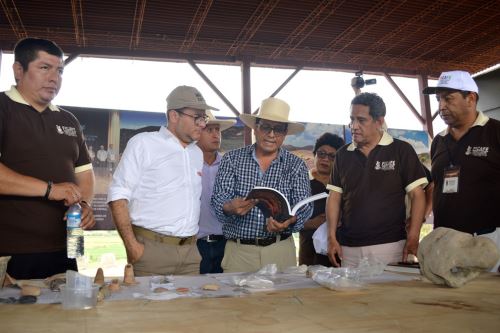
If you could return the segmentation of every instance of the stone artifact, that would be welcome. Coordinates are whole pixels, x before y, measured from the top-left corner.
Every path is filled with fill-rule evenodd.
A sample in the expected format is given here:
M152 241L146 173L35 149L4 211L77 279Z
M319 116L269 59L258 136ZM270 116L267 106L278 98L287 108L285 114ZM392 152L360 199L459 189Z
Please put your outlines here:
M101 287L103 286L105 282L104 277L103 269L102 268L98 268L98 269L95 276L94 280L94 284L96 284L100 286Z
M169 290L169 289L162 287L158 287L154 289L153 292L155 293L159 293L168 292Z
M206 284L202 286L203 291L204 290L215 291L219 290L219 285L215 284Z
M45 279L44 282L47 287L52 291L60 291L60 287L61 285L66 283L66 274L64 273L59 273L61 274L57 274Z
M22 296L38 296L41 294L41 290L39 287L27 285L23 285L25 286L22 286L21 293Z
M97 296L97 301L100 302L107 298L111 295L111 290L109 289L109 285L103 285L99 290Z
M478 276L483 271L487 271L492 269L500 258L500 252L493 241L485 237L475 237L470 234L461 232L448 228L440 227L433 231L420 242L418 252L418 259L420 263L420 268L423 275L435 284L443 284L452 287L459 287Z
M131 264L127 264L124 269L124 277L123 284L128 285L133 285L138 283L135 280L134 272L133 267Z
M16 285L16 280L13 278L7 273L5 273L5 277L3 281L3 287L12 286Z
M4 285L4 281L6 276L7 264L11 257L9 256L4 256L0 257L0 287L1 289Z
M115 292L119 291L121 287L120 288L120 283L118 279L113 279L109 285L108 288L111 292Z

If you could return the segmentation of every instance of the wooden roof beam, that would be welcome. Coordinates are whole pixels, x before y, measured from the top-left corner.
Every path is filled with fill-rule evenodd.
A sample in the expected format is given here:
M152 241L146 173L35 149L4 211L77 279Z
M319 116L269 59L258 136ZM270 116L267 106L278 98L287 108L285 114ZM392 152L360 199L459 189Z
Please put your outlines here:
M14 0L9 1L7 0L0 0L0 3L3 9L9 23L17 39L27 38L28 34L24 26Z
M83 15L82 4L81 0L71 0L71 4L73 23L74 24L75 40L77 45L85 47L86 45L84 28L83 19Z
M387 73L383 73L384 76L391 85L395 90L397 93L409 108L410 110L414 115L420 122L421 124L425 124L425 120L424 119L419 113L413 105L399 87L394 81Z
M134 49L138 47L140 42L142 27L144 19L146 4L147 0L136 0L136 4L135 9L132 30L130 38L129 49Z
M272 0L270 1L265 1L261 2L253 13L247 21L244 27L240 31L240 32L226 53L226 55L231 55L233 56L237 54L239 50L243 49L251 40L260 27L279 2L279 0Z
M213 3L213 0L202 0L199 5L195 14L193 17L181 47L180 52L188 52L191 48L196 40L211 7Z
M333 2L330 0L324 0L316 6L306 18L299 23L297 27L293 30L279 46L271 53L270 58L275 59L281 55L285 50L289 53L296 48L313 32L338 8L342 5L344 1L337 2Z

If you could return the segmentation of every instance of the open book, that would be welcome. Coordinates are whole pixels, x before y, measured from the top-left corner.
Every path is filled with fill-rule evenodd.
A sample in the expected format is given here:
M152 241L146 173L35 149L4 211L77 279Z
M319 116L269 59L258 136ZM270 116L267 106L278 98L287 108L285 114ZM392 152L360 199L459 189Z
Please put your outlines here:
M287 198L282 193L275 189L267 187L260 187L256 186L247 196L246 199L258 199L257 207L261 209L263 215L267 218L272 216L276 221L282 222L295 215L299 208L310 202L328 197L328 194L324 192L317 194L300 201L291 209Z

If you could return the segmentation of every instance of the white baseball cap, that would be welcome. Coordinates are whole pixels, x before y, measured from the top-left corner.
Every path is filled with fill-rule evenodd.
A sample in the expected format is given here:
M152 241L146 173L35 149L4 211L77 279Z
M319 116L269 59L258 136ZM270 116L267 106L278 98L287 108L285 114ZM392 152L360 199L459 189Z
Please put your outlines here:
M421 92L424 94L434 94L441 89L451 89L463 91L468 91L478 93L478 87L474 80L468 72L464 71L449 71L441 73L436 87L427 87Z

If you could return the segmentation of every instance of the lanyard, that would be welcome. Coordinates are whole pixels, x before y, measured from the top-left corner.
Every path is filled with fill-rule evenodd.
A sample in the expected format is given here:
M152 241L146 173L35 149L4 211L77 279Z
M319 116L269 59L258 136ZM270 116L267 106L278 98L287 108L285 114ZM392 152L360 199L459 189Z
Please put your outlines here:
M449 144L452 139L450 134L448 134L444 139L445 144L447 153L449 158L451 168L452 167L456 165L457 165L454 157L455 157L462 146L464 137L461 138L457 143L452 152L451 148L450 150L450 146Z

